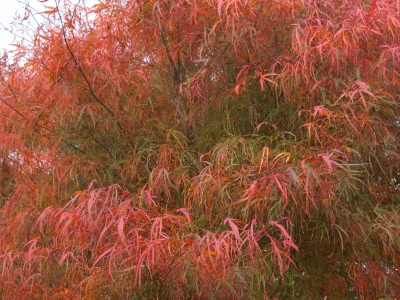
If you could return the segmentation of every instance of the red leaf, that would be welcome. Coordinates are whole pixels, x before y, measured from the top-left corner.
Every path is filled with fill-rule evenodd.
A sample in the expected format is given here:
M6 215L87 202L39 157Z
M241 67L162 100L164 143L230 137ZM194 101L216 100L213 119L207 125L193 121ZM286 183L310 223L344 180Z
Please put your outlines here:
M242 241L242 239L241 239L238 227L235 223L235 220L231 218L226 218L223 223L226 224L228 221L230 228L231 226L232 231L234 234L234 235L238 241Z
M319 154L320 157L322 157L326 164L327 164L329 173L332 173L333 169L332 167L332 163L329 157L327 156L329 155L323 154Z
M118 227L117 225L118 233L123 244L125 241L125 237L123 229L124 227L125 222L124 221L124 217L121 217L118 221Z

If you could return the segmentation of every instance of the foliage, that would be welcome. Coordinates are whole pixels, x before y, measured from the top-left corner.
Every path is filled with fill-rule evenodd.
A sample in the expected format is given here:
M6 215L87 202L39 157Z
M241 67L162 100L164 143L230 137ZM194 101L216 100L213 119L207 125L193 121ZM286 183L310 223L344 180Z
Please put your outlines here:
M13 25L23 37L16 42L12 61L5 52L1 61L0 94L0 193L0 296L5 299L73 299L359 299L398 298L400 293L399 136L400 20L399 2L392 0L324 1L264 0L201 1L189 0L104 0L92 7L59 0L40 13L45 19L32 34L26 22L35 19L35 13L28 5L26 14Z

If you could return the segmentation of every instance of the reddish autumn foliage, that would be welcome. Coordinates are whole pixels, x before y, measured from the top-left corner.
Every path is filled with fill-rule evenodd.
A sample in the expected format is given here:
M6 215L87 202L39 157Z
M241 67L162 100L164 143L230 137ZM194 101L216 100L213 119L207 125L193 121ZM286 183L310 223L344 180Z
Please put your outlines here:
M105 0L91 8L59 0L40 13L46 18L32 34L26 23L36 15L31 10L15 25L23 39L17 39L13 62L5 52L1 61L0 94L0 299L396 299L400 293L400 205L399 181L400 19L399 2L394 0L323 0L319 1L267 0L198 1L194 0Z

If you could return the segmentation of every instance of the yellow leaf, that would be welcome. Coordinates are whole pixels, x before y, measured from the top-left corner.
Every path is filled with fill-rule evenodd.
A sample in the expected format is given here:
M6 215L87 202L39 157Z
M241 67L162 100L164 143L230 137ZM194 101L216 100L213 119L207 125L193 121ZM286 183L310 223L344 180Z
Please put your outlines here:
M351 148L350 148L346 146L341 147L343 148L348 152L350 153L351 152Z
M288 152L284 151L280 153L275 157L274 161L275 160L276 160L281 157L285 157L286 156L285 162L287 163L288 162L290 158L290 153Z

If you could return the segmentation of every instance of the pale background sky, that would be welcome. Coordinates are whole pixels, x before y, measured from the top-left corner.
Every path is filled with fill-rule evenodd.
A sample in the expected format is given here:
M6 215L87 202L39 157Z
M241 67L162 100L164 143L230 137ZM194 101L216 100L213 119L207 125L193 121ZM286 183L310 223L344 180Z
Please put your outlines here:
M15 49L14 47L9 45L13 42L13 36L8 32L3 27L10 28L10 24L15 16L16 12L23 16L25 9L25 3L30 3L28 4L39 12L47 10L42 5L51 6L55 6L54 0L48 0L42 3L37 0L0 0L0 53L2 53L3 48L9 50ZM91 6L99 2L98 0L85 0L86 6ZM79 2L79 0L74 0L75 3Z

